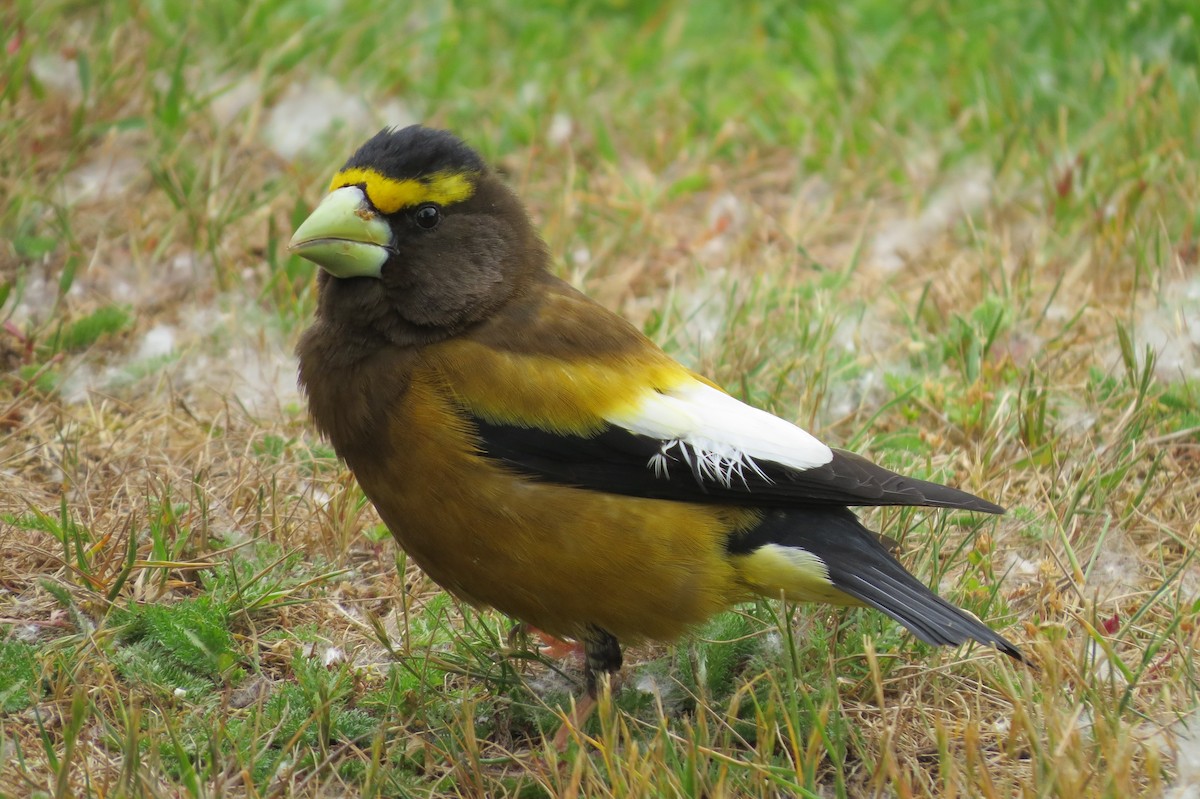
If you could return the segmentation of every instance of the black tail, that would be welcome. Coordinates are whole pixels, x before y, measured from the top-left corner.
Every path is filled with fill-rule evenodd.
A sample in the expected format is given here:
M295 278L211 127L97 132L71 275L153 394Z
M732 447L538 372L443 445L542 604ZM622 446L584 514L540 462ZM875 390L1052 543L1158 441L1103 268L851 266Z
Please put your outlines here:
M886 614L907 628L919 639L929 644L955 646L971 640L992 646L1019 661L1026 660L1018 648L974 617L933 593L888 553L877 535L862 525L848 508L811 508L769 512L758 526L729 546L732 553L748 553L762 546L773 544L799 548L820 558L828 570L830 581L835 588Z
M831 483L844 490L845 494L837 499L841 505L904 505L948 508L1003 515L1005 508L967 492L947 486L898 474L882 467L854 453L835 449L832 462L812 472L828 473Z

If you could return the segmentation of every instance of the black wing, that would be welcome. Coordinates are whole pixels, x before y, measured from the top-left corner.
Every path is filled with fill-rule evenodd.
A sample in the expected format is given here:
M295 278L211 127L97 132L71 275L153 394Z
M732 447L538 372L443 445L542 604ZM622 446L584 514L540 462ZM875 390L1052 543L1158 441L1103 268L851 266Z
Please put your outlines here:
M534 428L490 423L472 416L482 454L534 479L624 495L681 501L716 502L742 505L787 508L801 505L872 506L892 505L941 507L1000 514L1004 508L963 491L922 480L901 476L852 453L834 449L832 460L823 466L802 470L763 460L716 468L680 442L667 442L610 425L593 436L565 435Z

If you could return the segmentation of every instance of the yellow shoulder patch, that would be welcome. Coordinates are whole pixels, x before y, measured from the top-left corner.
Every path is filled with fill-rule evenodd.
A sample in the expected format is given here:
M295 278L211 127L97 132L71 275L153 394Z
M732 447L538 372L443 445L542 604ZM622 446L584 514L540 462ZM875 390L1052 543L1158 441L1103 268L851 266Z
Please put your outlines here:
M428 364L435 368L460 403L489 422L537 428L560 434L591 435L606 426L608 416L634 411L647 392L670 389L691 379L687 370L654 349L611 359L580 358L571 360L561 358L499 351L462 337L430 346L422 352Z
M383 214L392 214L404 209L428 202L436 203L444 206L463 201L472 196L475 190L472 174L459 172L438 172L420 179L395 179L369 168L355 167L338 172L331 181L330 192L347 186L362 185L370 202Z

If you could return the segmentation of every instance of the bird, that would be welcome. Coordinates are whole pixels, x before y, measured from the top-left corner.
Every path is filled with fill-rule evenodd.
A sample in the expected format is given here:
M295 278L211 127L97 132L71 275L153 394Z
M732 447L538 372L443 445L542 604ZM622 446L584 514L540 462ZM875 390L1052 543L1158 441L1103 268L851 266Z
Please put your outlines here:
M621 670L624 644L674 640L716 614L758 597L876 608L928 644L954 646L975 640L1022 662L1022 651L977 618L935 594L896 559L886 538L863 526L851 506L923 506L1000 515L1003 507L958 489L898 474L857 455L829 446L791 422L744 403L674 360L633 325L553 274L551 255L515 192L473 148L448 131L416 125L383 129L358 148L332 178L330 189L290 240L290 251L319 265L315 318L298 342L299 381L315 426L330 442L403 550L441 587L472 606L490 607L551 636L582 644L587 696L595 700L599 678Z

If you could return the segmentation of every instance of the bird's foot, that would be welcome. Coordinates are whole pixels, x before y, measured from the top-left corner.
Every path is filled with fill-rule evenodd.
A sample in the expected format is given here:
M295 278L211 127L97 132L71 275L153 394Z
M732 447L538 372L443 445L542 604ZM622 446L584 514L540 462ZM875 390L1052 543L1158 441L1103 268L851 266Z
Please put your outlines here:
M555 660L561 660L571 656L576 656L582 659L585 655L587 649L583 643L565 640L551 635L530 624L519 622L513 626L508 637L510 645L513 645L518 637L525 636L535 639L539 642L536 647L539 653Z
M573 703L570 712L565 715L563 722L555 734L552 742L555 749L560 755L566 752L572 740L581 741L583 734L582 729L598 704L597 698L589 694L584 694L578 701Z

